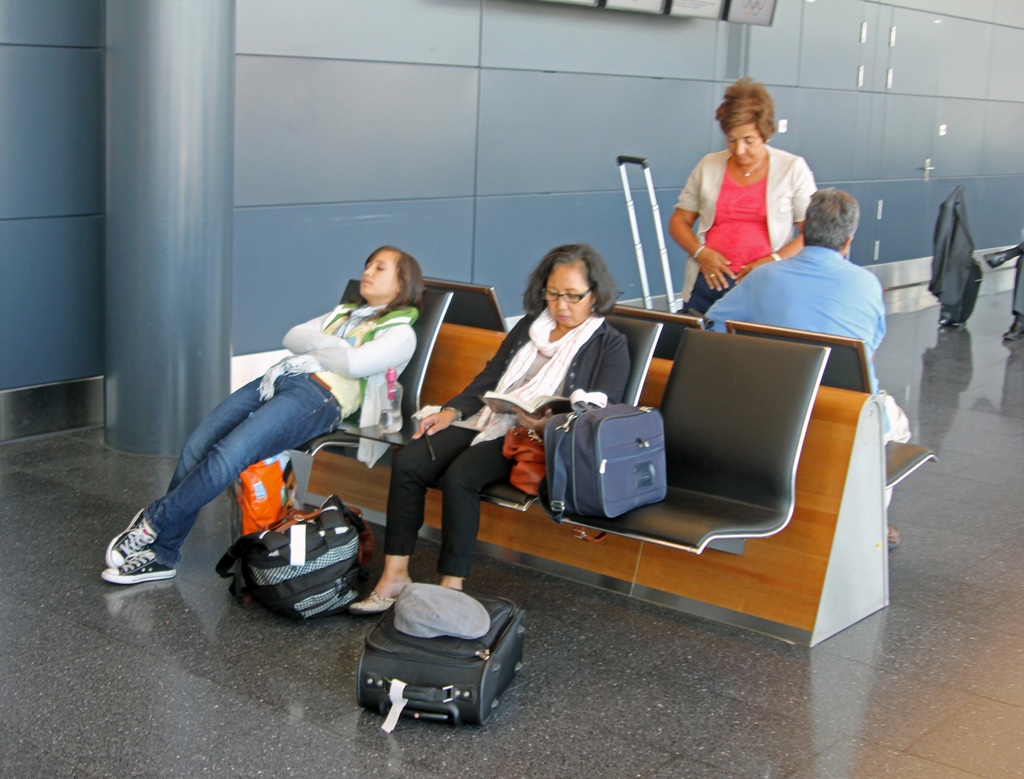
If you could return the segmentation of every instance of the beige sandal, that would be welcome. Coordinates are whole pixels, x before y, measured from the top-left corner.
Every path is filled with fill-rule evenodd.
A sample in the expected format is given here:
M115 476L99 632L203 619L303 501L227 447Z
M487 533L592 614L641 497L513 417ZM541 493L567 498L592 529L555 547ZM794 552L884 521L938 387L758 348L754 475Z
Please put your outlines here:
M396 598L383 597L375 589L368 597L361 601L353 603L349 606L349 612L358 615L367 615L383 613L389 609L395 602Z

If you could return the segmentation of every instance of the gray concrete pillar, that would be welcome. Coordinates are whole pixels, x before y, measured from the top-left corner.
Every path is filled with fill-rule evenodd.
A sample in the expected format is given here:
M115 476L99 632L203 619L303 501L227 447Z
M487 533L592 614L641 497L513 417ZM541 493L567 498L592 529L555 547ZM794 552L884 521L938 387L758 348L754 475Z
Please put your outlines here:
M107 444L124 452L175 455L194 426L230 391L230 357L234 110L234 0L106 0L106 293L105 434Z

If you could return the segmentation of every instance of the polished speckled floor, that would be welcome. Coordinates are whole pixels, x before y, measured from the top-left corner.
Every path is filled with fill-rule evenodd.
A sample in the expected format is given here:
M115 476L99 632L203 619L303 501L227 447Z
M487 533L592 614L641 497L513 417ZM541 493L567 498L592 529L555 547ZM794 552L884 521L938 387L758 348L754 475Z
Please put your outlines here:
M491 560L481 559L471 584L476 592L508 594L527 609L526 666L486 727L466 728L404 720L390 737L380 730L381 718L355 706L355 664L369 621L346 616L301 625L234 602L212 568L229 541L224 499L209 507L188 543L177 580L125 589L99 580L104 543L170 478L173 460L120 454L105 448L98 428L0 445L0 593L0 777L196 776L395 777L587 777L1007 777L1024 775L1024 482L1024 342L1008 348L998 338L1009 323L1009 294L982 296L967 331L938 332L936 309L890 315L890 333L877 358L879 377L910 413L916 436L939 450L942 462L928 465L898 488L889 515L902 531L903 544L891 557L891 607L809 650ZM432 554L418 555L418 577L431 580Z

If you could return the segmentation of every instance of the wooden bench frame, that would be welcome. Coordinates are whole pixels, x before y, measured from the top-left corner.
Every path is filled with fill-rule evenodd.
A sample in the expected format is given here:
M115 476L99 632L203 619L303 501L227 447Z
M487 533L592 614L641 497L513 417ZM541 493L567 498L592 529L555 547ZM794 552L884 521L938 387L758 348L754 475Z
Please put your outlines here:
M557 525L536 505L524 512L513 512L494 504L482 503L478 548L479 552L700 616L762 632L790 642L811 646L889 604L881 406L876 398L866 394L822 386L818 393L797 472L797 503L792 520L782 532L768 538L748 540L740 556L710 549L699 555L611 535L599 543L582 543L571 525ZM441 329L422 391L423 403L442 403L459 392L493 355L505 334L446 324ZM370 470L353 458L324 451L315 457L309 490L317 495L339 494L348 502L375 513L384 511L391 469L379 465ZM672 363L656 358L651 364L641 397L641 404L658 406ZM426 535L437 538L441 493L428 491Z

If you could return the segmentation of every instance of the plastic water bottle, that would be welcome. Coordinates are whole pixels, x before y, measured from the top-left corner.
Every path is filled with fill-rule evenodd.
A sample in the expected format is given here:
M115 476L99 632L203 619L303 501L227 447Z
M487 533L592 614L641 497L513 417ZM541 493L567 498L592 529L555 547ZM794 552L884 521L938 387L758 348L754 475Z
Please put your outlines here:
M393 367L389 367L386 373L386 389L380 423L383 433L398 433L402 428L402 416L401 412L402 396L402 386L397 380L397 370Z

